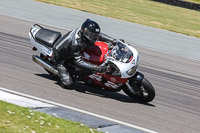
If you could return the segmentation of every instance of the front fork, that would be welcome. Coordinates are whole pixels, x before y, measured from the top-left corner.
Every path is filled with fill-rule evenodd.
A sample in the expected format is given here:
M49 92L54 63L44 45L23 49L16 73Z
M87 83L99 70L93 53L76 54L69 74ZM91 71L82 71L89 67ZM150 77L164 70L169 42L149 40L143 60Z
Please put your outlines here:
M136 93L135 89L130 85L130 82L134 82L133 83L141 85L142 79L143 81L144 75L142 73L138 72L132 77L130 78L129 79L126 83L127 87L128 87L129 91L135 95Z

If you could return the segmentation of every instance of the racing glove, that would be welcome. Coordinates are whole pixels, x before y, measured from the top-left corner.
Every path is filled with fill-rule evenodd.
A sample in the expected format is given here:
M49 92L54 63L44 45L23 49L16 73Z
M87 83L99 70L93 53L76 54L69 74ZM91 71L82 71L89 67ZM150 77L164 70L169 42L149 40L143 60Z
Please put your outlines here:
M114 39L112 42L112 45L115 46L118 40ZM121 41L124 43L125 43L124 39L118 39Z
M97 72L101 73L105 72L105 67L104 66L100 66L92 65L92 66L91 70Z
M124 43L125 43L124 39L118 39L121 41Z
M117 43L117 39L115 39L112 41L112 45L115 46Z

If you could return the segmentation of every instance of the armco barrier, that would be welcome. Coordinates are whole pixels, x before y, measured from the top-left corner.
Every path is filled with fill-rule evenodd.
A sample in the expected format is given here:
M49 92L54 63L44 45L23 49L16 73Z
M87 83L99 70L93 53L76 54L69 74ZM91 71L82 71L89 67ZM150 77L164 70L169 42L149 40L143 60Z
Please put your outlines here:
M200 4L195 3L182 0L151 0L154 1L159 2L172 5L181 7L194 10L200 11Z

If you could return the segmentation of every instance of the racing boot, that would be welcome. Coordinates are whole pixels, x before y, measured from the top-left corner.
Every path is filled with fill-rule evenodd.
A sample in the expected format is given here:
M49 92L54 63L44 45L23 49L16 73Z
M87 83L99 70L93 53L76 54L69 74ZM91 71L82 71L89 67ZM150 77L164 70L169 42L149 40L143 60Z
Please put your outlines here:
M57 65L58 75L60 79L60 83L62 88L71 89L73 89L73 83L72 79L70 75L66 69L62 64L59 64Z

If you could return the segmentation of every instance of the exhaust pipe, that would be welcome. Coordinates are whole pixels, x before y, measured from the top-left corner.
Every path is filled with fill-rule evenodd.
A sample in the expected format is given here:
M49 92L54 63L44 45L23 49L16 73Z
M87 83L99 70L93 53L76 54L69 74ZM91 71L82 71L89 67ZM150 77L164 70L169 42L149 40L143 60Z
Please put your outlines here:
M39 57L37 55L33 55L32 58L32 60L41 66L45 69L57 76L58 75L58 71L51 66L45 62Z

